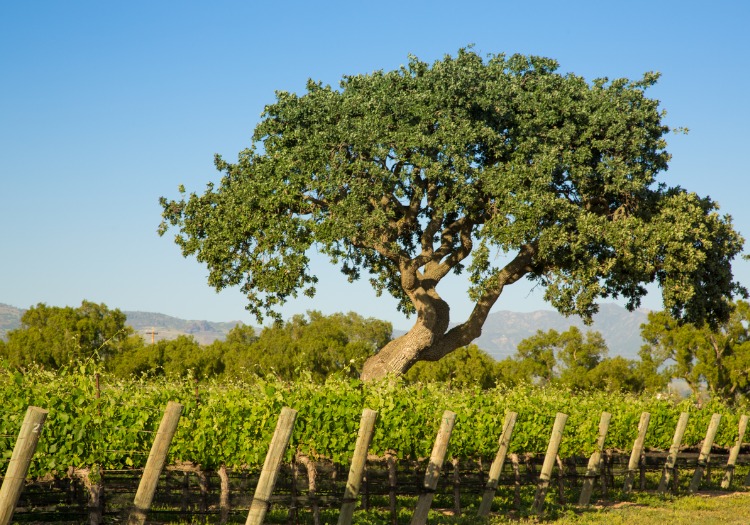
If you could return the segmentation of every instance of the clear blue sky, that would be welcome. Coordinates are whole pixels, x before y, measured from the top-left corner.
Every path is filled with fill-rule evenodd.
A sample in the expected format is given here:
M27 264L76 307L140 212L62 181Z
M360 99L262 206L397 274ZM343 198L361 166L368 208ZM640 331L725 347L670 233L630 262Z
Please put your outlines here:
M479 53L537 54L558 59L562 69L587 77L639 77L644 71L661 71L662 79L650 93L668 111L667 124L691 128L688 136L672 135L668 147L674 158L663 180L715 198L743 234L750 237L750 174L748 168L750 67L749 4L738 1L528 1L405 1L351 2L153 1L54 1L0 2L0 302L25 308L35 304L78 305L83 298L125 310L153 311L190 319L254 321L244 309L244 299L236 289L217 293L206 284L207 270L192 259L184 260L169 234L162 239L155 233L160 220L159 196L176 197L178 184L200 193L208 181L219 178L213 167L214 152L231 161L245 147L265 105L274 100L274 89L301 92L308 77L335 85L342 75L397 68L411 53L429 62L472 42ZM332 267L315 258L321 281L317 299L292 301L283 311L285 317L314 307L326 313L349 310L391 321L399 328L408 326L387 297L376 299L366 284L350 286ZM528 311L547 307L523 282L508 289L495 308ZM453 302L454 321L469 313L462 280L442 291ZM750 263L738 261L734 273L750 287ZM659 309L659 294L650 294L644 306Z

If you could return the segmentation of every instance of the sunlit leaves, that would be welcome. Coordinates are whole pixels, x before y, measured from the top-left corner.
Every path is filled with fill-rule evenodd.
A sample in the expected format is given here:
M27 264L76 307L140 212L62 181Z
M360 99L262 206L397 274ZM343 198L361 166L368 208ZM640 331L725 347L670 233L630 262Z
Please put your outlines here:
M310 272L308 255L313 248L329 256L350 280L368 277L375 292L393 295L403 313L441 309L438 287L441 280L468 267L468 293L480 312L466 324L481 324L504 287L525 275L545 287L545 297L559 312L591 318L601 298L620 297L636 308L651 282L662 286L665 309L688 321L724 321L732 294L745 292L732 277L731 262L742 250L743 240L713 201L658 182L669 161L663 110L645 92L659 77L651 71L638 80L601 78L591 82L573 74L559 74L555 60L517 55L481 57L468 48L429 64L414 57L397 70L344 76L337 88L310 81L302 94L278 92L274 102L266 106L249 148L241 152L236 163L215 159L223 178L200 195L161 200L164 220L159 231L177 230L176 240L186 257L192 255L209 267L209 283L218 289L238 285L247 296L251 313L278 317L278 306L299 293L313 296L317 278ZM523 260L510 273L497 261L513 260L517 254ZM454 320L442 319L427 329L437 331ZM467 326L465 333L477 334L479 326ZM438 344L443 332L428 338Z
M0 396L5 408L0 414L0 470L4 467L27 406L33 404L50 410L30 472L33 477L49 474L65 476L68 468L98 465L105 470L143 468L166 403L171 399L186 406L170 448L169 462L191 461L213 470L223 464L232 469L260 470L282 406L290 406L299 411L286 461L296 451L315 457L325 457L346 465L351 459L362 411L365 407L379 411L370 452L381 456L391 450L403 459L429 456L441 415L446 408L459 414L448 453L459 458L494 458L504 415L509 409L519 413L511 444L511 451L541 454L545 452L555 414L562 411L570 416L562 440L561 456L588 456L596 444L598 420L602 410L613 414L606 444L608 448L628 450L633 444L641 411L651 412L652 421L645 441L648 448L668 449L680 412L690 412L690 423L682 444L690 447L701 443L712 412L723 414L716 444L720 446L733 445L740 412L714 400L698 408L692 400L679 401L600 392L573 395L566 389L519 386L512 389L448 388L441 384L407 385L395 380L365 385L356 380L331 380L325 383L267 381L214 383L201 387L200 402L196 398L192 381L119 381L103 375L101 398L97 400L92 368L80 373L53 373L28 369L20 390L7 370L0 370Z

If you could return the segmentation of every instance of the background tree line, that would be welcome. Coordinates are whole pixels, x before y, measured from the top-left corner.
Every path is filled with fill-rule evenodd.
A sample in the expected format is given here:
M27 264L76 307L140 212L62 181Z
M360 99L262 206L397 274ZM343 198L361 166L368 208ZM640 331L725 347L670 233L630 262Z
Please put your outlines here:
M321 383L331 374L359 377L364 362L392 339L391 323L363 317L355 313L324 315L316 310L261 329L238 324L224 340L201 346L191 335L149 344L126 323L126 317L119 309L111 310L105 305L84 301L80 307L50 307L40 303L25 312L20 328L9 332L7 341L0 340L0 365L20 370L33 364L56 370L84 360L95 360L115 376L177 377L190 374L198 379L221 378L226 379L273 375L285 380L294 380L304 376ZM572 327L565 331L540 331L520 343L514 355L498 361L472 343L435 362L419 362L403 378L408 382L445 382L457 386L479 385L483 388L524 383L562 386L576 391L597 390L632 392L663 391L673 378L683 379L696 395L703 388L713 396L732 401L750 394L750 304L738 300L728 321L714 328L678 322L665 312L651 312L640 330L644 343L636 360L610 355L601 333Z

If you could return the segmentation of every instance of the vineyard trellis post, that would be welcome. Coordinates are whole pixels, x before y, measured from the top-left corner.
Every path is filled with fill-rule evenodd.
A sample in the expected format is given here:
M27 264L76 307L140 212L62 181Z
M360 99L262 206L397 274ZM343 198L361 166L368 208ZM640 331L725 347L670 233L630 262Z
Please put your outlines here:
M289 443L297 414L296 410L285 406L281 411L258 482L245 525L261 525L268 510L271 495L278 477L279 469L286 449Z
M183 410L183 405L169 400L156 434L135 496L133 505L128 520L128 525L142 525L145 521L147 513L150 509L161 472L165 464L170 444L175 433Z
M638 427L638 434L633 446L626 473L623 492L627 494L627 493L631 492L634 479L634 475L636 470L639 466L644 443L650 420L650 413L646 412L642 412Z
M689 414L685 412L681 413L674 433L673 440L666 459L658 489L658 493L664 493L668 488L669 484L673 477L676 477L676 462L683 436L687 426ZM677 488L677 482L675 478L674 482L675 492Z
M543 509L546 496L557 455L568 415L563 413L557 413L541 472L532 508L532 514L540 514Z
M48 414L48 410L35 406L29 406L21 426L0 491L0 525L6 525L10 523L23 488L30 463L36 449L44 423Z
M727 462L725 474L721 484L721 489L729 489L733 478L736 462L742 445L748 422L748 416L743 414L740 418L738 432L738 438L735 444L730 451L729 457Z
M710 455L713 444L721 419L721 414L713 414L698 458L698 463L692 480L689 487L689 492L693 493L698 490L702 481L706 466L710 461Z
M423 484L423 492L419 496L415 510L411 521L411 525L425 525L442 467L450 438L456 419L456 413L449 411L445 411L442 416L442 422L435 441L429 461Z
M612 415L607 412L603 412L600 417L598 438L596 448L589 460L582 489L579 500L579 505L587 505L589 504L595 481L599 475L601 468L604 445Z
M499 448L495 458L490 468L488 481L487 481L478 512L478 516L488 516L494 498L509 446L512 434L517 418L517 413L512 411L506 414L503 425L503 429L499 441Z
M347 525L351 523L356 502L362 482L367 456L373 433L375 423L377 416L377 411L366 408L363 410L348 479L346 484L342 506L338 521L338 525Z

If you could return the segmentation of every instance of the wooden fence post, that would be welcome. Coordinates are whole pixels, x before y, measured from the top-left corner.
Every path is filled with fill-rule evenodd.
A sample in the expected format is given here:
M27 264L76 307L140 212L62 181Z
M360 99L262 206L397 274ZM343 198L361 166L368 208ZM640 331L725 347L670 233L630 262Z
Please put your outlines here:
M487 516L490 512L500 477L511 439L512 432L517 419L517 413L511 411L506 414L501 435L499 439L499 448L489 471L489 478L486 484L478 512L478 516Z
M650 413L646 412L642 412L638 428L638 435L634 443L625 477L624 488L624 493L629 493L632 489L635 472L639 465L640 461L646 434L650 419Z
M445 456L452 431L455 424L456 414L450 411L444 411L442 418L442 422L434 444L425 476L423 486L424 493L420 494L410 525L422 525L426 524L427 519Z
M602 458L606 436L611 419L611 414L607 412L603 412L600 417L598 438L597 443L597 447L590 457L588 464L582 489L579 500L579 505L588 505L590 500L596 478L599 474L601 468Z
M731 484L735 468L735 464L737 460L743 441L748 422L748 416L743 414L740 418L739 425L738 438L735 444L730 451L724 477L721 483L721 489L729 489Z
M694 475L689 487L689 492L693 493L698 490L702 481L705 469L710 460L710 453L721 419L721 414L713 414L703 443Z
M365 408L362 414L358 433L348 479L345 489L343 502L337 525L347 525L351 523L356 502L360 489L364 472L367 456L373 433L375 423L378 412Z
M177 428L182 411L183 405L169 400L158 429L138 487L128 521L128 525L142 525L145 521L147 513L151 506L160 475L166 461L168 450Z
M258 482L245 525L261 525L267 512L271 495L278 477L279 470L285 451L288 446L298 411L285 406L281 411Z
M565 424L568 418L568 414L557 413L540 476L534 501L532 507L532 513L537 514L541 514L544 504L544 502L559 448L561 442Z
M22 490L31 460L36 449L41 432L48 413L45 409L29 405L21 426L0 491L0 525L8 525L11 521Z
M658 493L664 493L668 488L670 482L676 471L676 463L679 450L689 417L688 413L683 412L680 416L676 427L672 443L664 467L661 479L658 488ZM676 490L676 481L675 488Z

